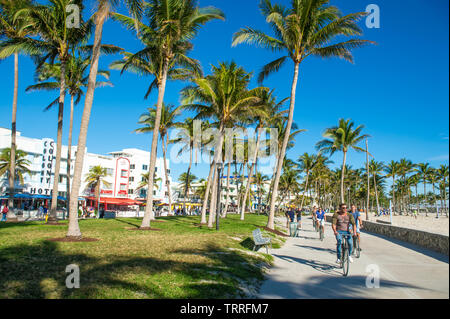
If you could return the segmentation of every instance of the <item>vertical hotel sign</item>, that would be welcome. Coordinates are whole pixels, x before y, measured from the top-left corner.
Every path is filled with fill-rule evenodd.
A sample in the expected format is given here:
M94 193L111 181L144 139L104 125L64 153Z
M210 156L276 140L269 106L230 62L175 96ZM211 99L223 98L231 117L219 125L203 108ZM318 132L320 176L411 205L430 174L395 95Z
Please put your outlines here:
M52 139L43 139L43 145L41 169L40 178L40 182L43 186L51 189L52 181L52 172L54 163L55 143Z
M126 158L122 157L118 157L116 161L115 183L114 184L114 196L117 197L128 197L128 190L130 170L130 161Z

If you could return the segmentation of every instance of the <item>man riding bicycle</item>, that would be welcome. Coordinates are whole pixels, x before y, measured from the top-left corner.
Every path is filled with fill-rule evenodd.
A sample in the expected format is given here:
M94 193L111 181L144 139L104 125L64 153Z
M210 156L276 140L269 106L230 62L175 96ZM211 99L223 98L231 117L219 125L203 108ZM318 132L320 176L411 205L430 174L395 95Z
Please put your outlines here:
M313 206L312 211L312 215L313 225L316 225L317 217L316 218L316 213L317 211L316 206Z
M349 262L354 262L351 256L353 248L353 241L351 235L350 228L350 224L353 226L352 229L353 236L356 236L356 225L355 220L352 214L347 214L347 205L343 202L339 207L339 211L335 213L332 218L332 228L337 241L337 258L336 263L340 264L341 262L340 258L342 253L342 239L343 235L347 235L346 239L349 249Z
M321 228L324 232L325 218L325 214L324 210L319 207L318 211L316 213L316 219L317 227L319 230L319 232Z
M361 212L357 210L356 204L355 206L354 203L351 207L351 213L353 216L355 220L356 226L356 235L359 246L360 248L360 230L363 226L361 216ZM360 251L363 249L359 248Z

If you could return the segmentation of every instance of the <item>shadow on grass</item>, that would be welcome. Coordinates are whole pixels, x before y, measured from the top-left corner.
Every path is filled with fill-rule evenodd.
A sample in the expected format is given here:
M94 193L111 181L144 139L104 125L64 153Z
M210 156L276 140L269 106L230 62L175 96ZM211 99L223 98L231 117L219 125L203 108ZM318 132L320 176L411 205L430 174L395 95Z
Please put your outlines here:
M254 246L254 241L249 237L248 237L239 243L241 246L250 250L252 250Z
M211 245L199 250L186 249L170 252L176 254L197 254L208 258L207 263L178 261L153 257L119 256L92 256L82 253L73 253L60 247L74 247L79 244L56 243L45 241L32 245L21 244L0 249L0 298L40 299L45 298L167 298L231 298L239 296L238 282L256 278L262 279L262 271L251 264L257 263L258 259L252 256L244 256L234 251L226 251L217 246ZM80 270L80 289L66 289L66 265L77 264Z

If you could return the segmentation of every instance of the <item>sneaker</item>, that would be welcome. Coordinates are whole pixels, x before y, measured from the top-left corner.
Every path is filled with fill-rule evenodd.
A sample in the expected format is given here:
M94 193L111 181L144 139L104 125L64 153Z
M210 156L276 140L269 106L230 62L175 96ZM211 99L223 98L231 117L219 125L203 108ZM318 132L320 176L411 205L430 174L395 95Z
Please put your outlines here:
M339 260L338 258L336 261L337 264L340 264L341 262L340 258Z
M349 257L349 261L352 263L353 263L353 259L350 255Z

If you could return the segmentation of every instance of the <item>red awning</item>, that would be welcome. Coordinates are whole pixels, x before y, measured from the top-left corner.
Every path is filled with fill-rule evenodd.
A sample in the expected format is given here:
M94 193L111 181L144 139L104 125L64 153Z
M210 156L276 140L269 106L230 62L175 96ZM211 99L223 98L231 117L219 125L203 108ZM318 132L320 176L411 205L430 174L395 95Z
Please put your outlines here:
M119 205L142 205L142 202L137 201L132 199L122 198L117 198L101 197L100 199L100 203L112 204ZM98 200L94 197L86 197L87 199L95 201Z

